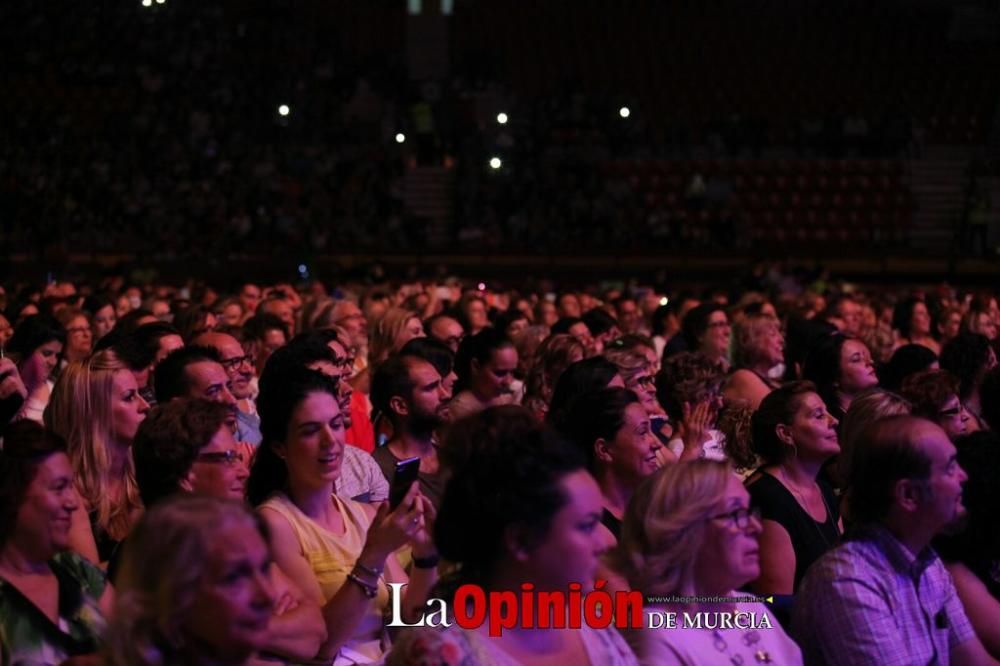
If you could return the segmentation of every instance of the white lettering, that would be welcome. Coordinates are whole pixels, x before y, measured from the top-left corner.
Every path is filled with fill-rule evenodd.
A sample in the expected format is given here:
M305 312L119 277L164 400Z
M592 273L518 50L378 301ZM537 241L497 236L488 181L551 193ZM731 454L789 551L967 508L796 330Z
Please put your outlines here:
M406 583L389 583L390 593L392 604L392 616L391 621L386 624L390 627L421 627L425 626L423 617L414 624L409 624L404 621L402 617L402 598L403 594L402 590L406 587Z

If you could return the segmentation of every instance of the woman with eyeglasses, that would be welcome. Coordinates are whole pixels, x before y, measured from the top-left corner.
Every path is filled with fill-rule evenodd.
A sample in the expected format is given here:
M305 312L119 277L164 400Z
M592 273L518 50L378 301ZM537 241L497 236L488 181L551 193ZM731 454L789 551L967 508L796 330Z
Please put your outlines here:
M93 337L90 322L85 312L77 308L63 308L57 315L57 319L62 325L66 333L66 343L63 353L66 362L76 362L83 361L91 353L93 345Z
M616 365L627 389L635 392L643 408L650 417L658 416L663 417L665 412L657 400L655 384L656 366L655 353L652 349L652 344L648 347L634 342L639 336L628 336L633 342L623 338L612 341L604 350L604 357Z
M761 507L763 521L760 542L761 573L752 587L761 594L790 594L794 592L809 566L828 550L837 545L843 530L839 512L839 502L832 488L820 474L823 465L840 451L835 419L831 416L813 384L806 382L792 382L766 396L751 419L751 448L763 462L762 467L747 480L747 488L755 506Z
M645 605L646 614L676 612L677 628L668 629L635 628L625 634L642 664L758 664L793 665L802 663L801 652L763 603L730 600L760 573L758 538L762 530L758 510L751 508L749 494L727 463L707 460L698 460L661 469L640 485L626 511L621 542L611 556L617 570L624 572L632 588L646 596L672 600ZM707 613L717 627L722 614L754 613L755 621L747 628L700 628L683 622L683 613Z
M621 388L607 388L584 394L574 401L565 424L565 433L582 453L588 469L600 486L602 498L601 532L608 547L612 546L620 539L622 516L631 497L639 483L659 468L657 453L662 446L652 433L649 417L640 400L633 391Z

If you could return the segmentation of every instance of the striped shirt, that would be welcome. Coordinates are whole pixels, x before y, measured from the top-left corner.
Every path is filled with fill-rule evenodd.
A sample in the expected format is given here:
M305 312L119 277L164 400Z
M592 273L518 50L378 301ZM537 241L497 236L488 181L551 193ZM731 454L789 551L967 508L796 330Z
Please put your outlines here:
M876 664L888 666L948 665L952 649L974 638L973 630L957 596L953 581L936 553L928 546L915 557L886 527L870 526L853 534L847 542L826 554L811 566L797 592L792 619L792 633L802 647L805 665L836 664Z

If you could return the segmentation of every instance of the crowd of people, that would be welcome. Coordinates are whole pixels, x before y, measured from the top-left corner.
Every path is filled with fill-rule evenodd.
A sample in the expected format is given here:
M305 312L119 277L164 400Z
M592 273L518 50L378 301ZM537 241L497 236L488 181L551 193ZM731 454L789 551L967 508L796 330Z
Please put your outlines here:
M273 663L530 664L562 659L567 663L986 664L999 660L1000 550L992 524L1000 498L992 475L1000 466L1000 374L996 354L1000 309L993 294L942 288L889 292L826 281L805 289L761 281L762 289L669 292L635 287L548 292L423 283L241 285L233 292L108 280L10 286L0 304L0 663L215 664ZM455 601L469 584L485 591L638 590L645 610L765 617L764 625L654 629L642 623L614 628L510 628L499 636L457 625L417 627L431 600Z

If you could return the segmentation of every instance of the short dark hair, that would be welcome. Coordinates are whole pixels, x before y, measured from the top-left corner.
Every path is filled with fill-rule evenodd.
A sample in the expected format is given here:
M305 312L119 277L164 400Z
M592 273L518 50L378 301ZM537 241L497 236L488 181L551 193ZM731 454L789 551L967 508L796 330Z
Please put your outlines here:
M790 424L801 405L806 393L816 393L816 386L807 380L787 383L765 396L751 418L751 450L767 464L779 464L789 457L790 448L777 437L776 429L779 424Z
M936 354L924 345L910 343L895 350L887 363L878 372L880 386L888 390L898 392L906 379L911 375L917 372L928 369L938 358Z
M582 323L586 326L586 322L582 318L572 317L562 317L554 323L550 330L551 334L569 334L571 328L577 324Z
M384 361L377 365L372 374L371 381L370 398L374 413L384 415L395 423L398 418L390 407L390 402L393 397L400 396L410 402L416 384L411 378L410 373L413 366L418 362L426 362L421 357L400 353L391 355Z
M695 307L687 312L681 324L681 332L690 350L695 351L699 348L699 341L706 333L711 315L716 312L725 312L725 308L721 304L714 302L706 302Z
M562 425L564 434L576 447L586 461L588 469L595 472L596 462L594 444L598 437L610 442L625 423L625 410L630 404L639 403L638 397L632 390L616 387L612 387L587 392L579 396L572 404L565 420Z
M919 424L928 422L924 419L908 415L897 415L876 421L868 426L859 437L851 463L848 479L850 516L859 525L880 522L886 518L894 501L894 487L897 482L904 479L921 480L925 481L930 479L932 462L925 451L913 442L911 430Z
M321 338L311 336L306 338L297 338L292 342L274 351L269 357L265 365L264 371L295 367L306 368L313 363L323 361L336 364L337 358L333 351Z
M562 373L556 381L546 418L546 421L557 428L562 428L572 402L580 395L589 391L606 388L611 381L618 373L619 368L602 356L596 356L570 364Z
M146 368L153 363L159 347L160 340L169 335L176 335L181 337L179 330L170 324L165 322L158 321L144 324L136 328L130 336L142 350L146 361Z
M0 451L0 546L5 544L14 531L18 512L25 498L25 494L36 476L38 467L46 459L53 454L66 452L65 442L57 435L47 430L37 423L29 420L21 420L10 425L6 430L4 436L4 446Z
M273 314L267 313L260 313L251 317L244 322L243 328L247 340L264 340L268 330L279 330L283 332L287 341L289 336L289 332L287 327L283 321Z
M439 340L426 336L409 340L400 350L400 354L412 355L423 359L433 365L443 379L454 370L454 359L455 355L447 345Z
M147 509L160 500L178 491L180 482L189 472L198 454L224 425L231 412L227 405L201 398L181 398L159 404L149 412L137 431L132 449L137 483L143 503Z
M594 308L583 314L582 320L587 326L592 335L598 336L606 332L619 325L618 320L602 308Z
M187 395L190 387L186 371L187 367L196 363L205 362L212 362L221 363L221 359L217 350L211 347L195 345L191 345L173 351L164 358L154 371L154 392L158 403L162 404L174 398Z

